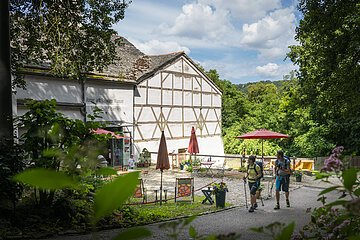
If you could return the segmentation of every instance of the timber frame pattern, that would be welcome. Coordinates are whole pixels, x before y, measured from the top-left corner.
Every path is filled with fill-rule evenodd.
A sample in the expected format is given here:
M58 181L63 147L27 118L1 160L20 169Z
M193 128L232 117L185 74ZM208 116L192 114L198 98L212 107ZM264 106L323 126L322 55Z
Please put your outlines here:
M152 78L148 78L139 83L137 87L140 94L139 98L135 97L134 113L135 137L136 141L150 141L159 139L158 132L167 131L170 139L178 139L187 138L190 134L189 127L193 126L200 131L200 137L213 136L221 136L221 93L214 83L201 72L193 63L190 59L183 55L169 66L159 71Z

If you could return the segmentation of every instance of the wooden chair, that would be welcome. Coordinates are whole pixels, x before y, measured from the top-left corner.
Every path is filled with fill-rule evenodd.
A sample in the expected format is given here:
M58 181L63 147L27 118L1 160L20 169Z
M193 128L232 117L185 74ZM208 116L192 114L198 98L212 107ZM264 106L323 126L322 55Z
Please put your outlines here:
M141 198L143 203L146 203L147 201L146 188L145 190L143 179L139 178L139 182L136 188L134 193L133 198Z
M175 202L194 202L194 178L176 178L175 187ZM177 199L180 198L182 199Z

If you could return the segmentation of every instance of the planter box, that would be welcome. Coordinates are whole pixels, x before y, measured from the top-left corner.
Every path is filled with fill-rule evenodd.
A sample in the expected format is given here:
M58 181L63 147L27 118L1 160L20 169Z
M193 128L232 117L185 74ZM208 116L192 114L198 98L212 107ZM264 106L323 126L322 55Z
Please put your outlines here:
M215 193L216 207L224 208L225 207L226 191L218 191Z

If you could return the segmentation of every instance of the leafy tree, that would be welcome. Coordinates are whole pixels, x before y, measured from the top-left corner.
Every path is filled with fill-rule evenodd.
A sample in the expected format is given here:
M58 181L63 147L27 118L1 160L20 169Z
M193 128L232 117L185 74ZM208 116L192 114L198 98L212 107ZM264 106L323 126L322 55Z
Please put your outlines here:
M30 159L30 166L38 168L42 168L51 169L57 171L61 168L66 171L69 175L77 176L86 173L90 170L95 170L98 152L100 148L100 143L92 140L106 140L106 137L99 137L92 134L91 130L99 127L100 123L89 121L85 123L79 120L73 120L66 117L56 111L56 100L51 100L39 101L31 100L26 104L30 110L16 120L18 127L26 131L21 137L22 146L28 154ZM39 205L48 205L52 203L55 192L41 189L35 189L35 195L39 194ZM77 167L81 165L80 169Z
M45 66L50 68L52 74L63 77L70 77L74 79L80 79L82 74L94 70L101 70L112 62L116 55L115 47L118 41L112 41L113 36L116 32L111 28L113 24L124 18L124 13L128 5L132 1L122 0L79 0L75 1L59 0L41 0L37 1L29 0L10 0L10 16L11 20L10 27L12 70L12 74L19 74L22 68L27 65ZM24 87L25 83L19 76L14 82L14 86L20 86Z
M360 3L356 0L345 0L341 1L331 0L301 0L298 7L304 16L297 29L296 38L299 42L299 45L290 47L291 51L288 55L293 62L299 66L298 76L300 84L299 92L303 97L304 104L309 107L310 118L315 121L317 125L330 129L324 136L326 140L338 145L344 145L347 150L355 153L359 153L360 139L360 88L359 84L360 68L360 52L359 48L360 42L359 28L360 24Z
M25 167L25 153L23 149L17 144L12 141L1 141L0 144L0 197L0 209L2 206L6 206L9 201L12 205L14 212L17 203L20 199L23 191L23 185L13 181L12 177L16 174L22 171Z
M241 93L234 84L226 80L221 80L216 70L212 69L205 73L209 78L215 82L217 86L221 89L223 94L222 97L222 128L226 129L239 120L239 118L247 113L247 100L245 94ZM225 132L222 133L225 134Z

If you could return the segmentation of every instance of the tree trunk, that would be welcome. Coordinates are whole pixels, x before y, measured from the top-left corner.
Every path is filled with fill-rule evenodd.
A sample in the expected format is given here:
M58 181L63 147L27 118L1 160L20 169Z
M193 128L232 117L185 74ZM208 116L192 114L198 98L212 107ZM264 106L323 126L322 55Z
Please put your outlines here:
M12 90L11 85L10 62L10 54L9 15L9 4L8 0L1 0L0 3L0 66L0 138L6 138L12 140L13 138L13 133L12 110Z

